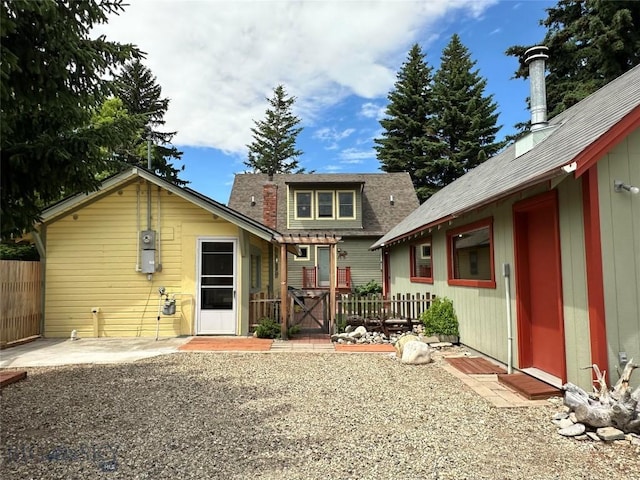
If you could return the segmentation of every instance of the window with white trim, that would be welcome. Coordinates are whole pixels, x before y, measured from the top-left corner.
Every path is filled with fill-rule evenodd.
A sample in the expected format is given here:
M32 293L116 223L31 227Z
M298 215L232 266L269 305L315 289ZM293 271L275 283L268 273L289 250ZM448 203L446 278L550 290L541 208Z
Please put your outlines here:
M295 196L296 204L296 218L305 218L309 219L312 218L312 192L296 192Z
M355 203L355 192L351 191L337 191L338 203L338 218L355 218L355 211L354 207Z
M331 191L320 191L316 193L317 201L317 218L322 219L334 218L334 193Z

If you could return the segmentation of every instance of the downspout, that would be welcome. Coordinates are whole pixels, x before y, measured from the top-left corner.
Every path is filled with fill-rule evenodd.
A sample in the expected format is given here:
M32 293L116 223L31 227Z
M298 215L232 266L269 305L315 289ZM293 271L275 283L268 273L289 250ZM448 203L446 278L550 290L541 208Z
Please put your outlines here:
M160 272L162 271L161 250L161 192L161 188L162 187L158 186L157 199L157 253L158 263L156 271Z
M510 264L504 262L503 267L503 275L505 278L506 306L507 316L507 374L513 374L513 346L512 323L511 301L510 284Z
M151 230L151 186L149 181L147 179L147 230ZM149 137L147 140L147 166L150 171L151 169L151 140Z
M138 183L136 187L136 199L137 203L136 216L136 227L137 229L135 233L136 235L136 265L135 269L137 273L141 271L140 263L141 261L140 242L140 229L141 231L140 224L140 184Z

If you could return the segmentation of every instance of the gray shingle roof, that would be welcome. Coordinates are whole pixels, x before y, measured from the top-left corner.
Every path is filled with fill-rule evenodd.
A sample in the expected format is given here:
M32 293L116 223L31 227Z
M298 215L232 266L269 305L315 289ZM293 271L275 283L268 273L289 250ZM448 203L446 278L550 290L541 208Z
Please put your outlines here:
M274 175L272 182L278 186L277 213L277 221L276 230L284 234L290 233L309 234L335 233L344 236L381 236L401 219L417 208L419 204L409 173L376 173L374 174L284 174ZM350 185L358 188L362 186L363 198L363 229L344 230L344 229L321 232L317 230L310 231L292 230L287 229L286 188L288 184L308 184L335 188ZM229 199L229 207L260 222L263 222L263 185L269 182L268 175L262 174L245 173L236 175ZM394 196L394 204L390 206L389 195ZM251 205L251 196L255 198L255 205Z
M629 113L637 114L640 103L640 65L631 70L549 121L549 125L555 128L549 136L526 153L516 158L514 144L466 174L435 194L377 241L371 248L378 248L428 226L434 225L550 178L567 174L560 168L574 162L576 158L591 145L606 135Z

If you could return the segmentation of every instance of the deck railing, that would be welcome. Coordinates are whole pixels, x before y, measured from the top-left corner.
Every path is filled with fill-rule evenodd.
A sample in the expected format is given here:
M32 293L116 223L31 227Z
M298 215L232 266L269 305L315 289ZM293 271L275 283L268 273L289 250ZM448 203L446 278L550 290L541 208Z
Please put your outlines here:
M371 318L388 319L392 318L414 320L419 320L421 313L428 309L431 303L433 296L428 293L409 294L411 293L393 295L388 298L383 297L381 294L375 295L360 296L352 294L339 295L336 302L337 314L344 317L355 316L365 318Z
M407 320L409 324L418 322L421 314L428 309L434 296L428 293L410 294L411 293L393 295L387 298L380 295L374 295L360 296L352 294L338 294L336 300L336 316L338 321L345 321L351 317L357 317L363 319L373 319L386 320L390 319ZM267 298L265 293L251 294L250 303L250 328L254 328L262 318L269 318L275 321L280 322L280 299Z
M302 271L303 289L322 288L317 281L318 276L317 273L317 267L302 267ZM338 267L336 270L336 288L341 289L351 289L351 274L350 267Z

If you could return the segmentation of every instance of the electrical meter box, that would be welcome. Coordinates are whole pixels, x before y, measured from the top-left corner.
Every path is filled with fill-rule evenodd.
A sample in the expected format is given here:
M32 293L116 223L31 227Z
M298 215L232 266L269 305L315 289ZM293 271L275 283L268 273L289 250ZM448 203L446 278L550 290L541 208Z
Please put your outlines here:
M140 244L142 250L155 250L156 240L156 232L153 230L144 230L140 232Z
M141 272L147 274L156 272L155 258L155 250L141 250Z

